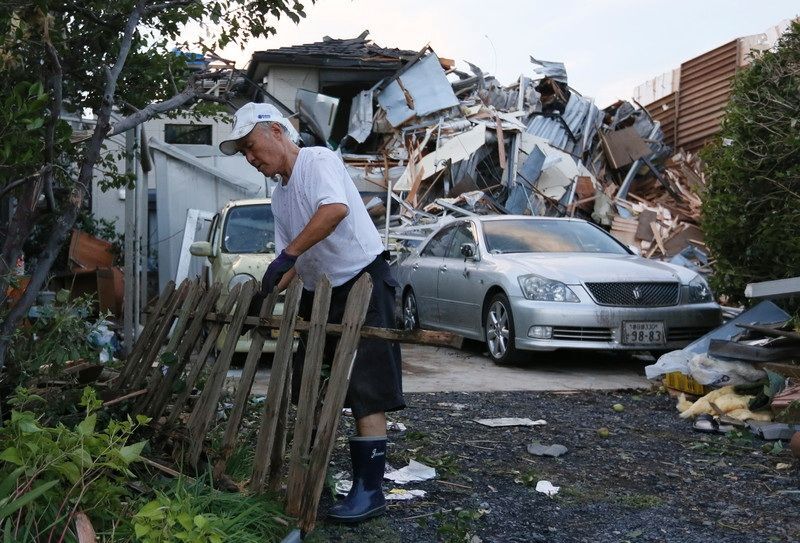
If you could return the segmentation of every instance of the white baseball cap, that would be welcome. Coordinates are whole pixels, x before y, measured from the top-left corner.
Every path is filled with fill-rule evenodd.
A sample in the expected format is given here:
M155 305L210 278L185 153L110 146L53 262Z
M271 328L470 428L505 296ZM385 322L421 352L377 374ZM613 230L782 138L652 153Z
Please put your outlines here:
M281 124L286 130L288 136L293 142L297 142L299 135L288 119L282 115L280 111L272 104L251 102L246 104L236 111L233 121L233 127L228 139L221 142L218 148L226 155L235 155L238 151L236 142L250 133L258 122L275 122Z

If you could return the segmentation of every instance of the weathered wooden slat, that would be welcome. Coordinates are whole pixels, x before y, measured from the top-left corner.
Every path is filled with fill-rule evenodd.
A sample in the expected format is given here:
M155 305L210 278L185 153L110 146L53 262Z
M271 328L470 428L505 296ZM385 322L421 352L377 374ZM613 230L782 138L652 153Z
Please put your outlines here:
M214 468L214 478L219 479L223 474L234 448L241 422L262 353L264 344L269 333L268 329L260 327L253 329L251 336L251 345L244 366L241 377L237 385L233 409L229 416L220 453ZM277 299L277 292L273 291L262 303L259 314L262 317L268 317L273 314Z
M289 406L291 402L292 372L291 363L288 368L284 385L284 389L278 411L278 418L268 471L266 475L267 483L266 487L269 492L277 493L280 487L282 470L284 463L284 456L287 449L287 437Z
M160 417L169 398L175 380L182 372L187 363L205 323L202 318L195 317L177 348L176 353L176 363L170 367L166 375L160 381L158 387L150 398L146 414L156 420ZM196 308L196 312L199 316L213 309L221 291L221 285L217 282L202 298Z
M322 277L316 286L306 345L306 349L292 445L292 452L290 456L287 490L287 513L295 517L299 516L301 496L304 488L312 436L317 405L321 371L326 337L326 328L331 298L331 285L326 275Z
M196 310L196 306L204 291L204 286L198 281L192 281L190 284L180 310L171 330L172 334L162 352L165 353L175 353L177 346L188 326L191 313ZM146 414L148 406L152 400L155 392L164 378L164 375L161 363L157 363L151 370L151 374L146 385L148 392L138 403L135 409L136 412Z
M328 388L319 420L318 429L311 453L311 457L306 479L306 486L301 498L299 526L303 532L308 533L314 528L318 506L325 480L325 475L335 440L335 435L348 387L351 372L359 342L361 338L360 332L367 312L373 283L369 274L363 274L353 287L349 295L342 321L343 332L338 344L332 365Z
M162 318L162 312L168 304L175 291L175 285L174 281L169 281L158 299L154 308L150 311L146 311L148 316L143 330L126 361L125 366L116 381L117 387L121 388L125 387L127 382L135 372L144 353L152 338L153 333Z
M276 445L276 432L288 374L291 369L291 364L294 339L294 331L302 288L301 280L297 279L292 282L287 292L284 303L282 323L280 330L272 367L266 399L264 405L255 451L255 460L250 485L252 490L258 492L262 490L272 462L273 449Z
M184 280L179 287L175 295L168 306L163 318L159 324L155 333L153 339L143 357L137 372L132 375L130 381L130 388L135 389L142 388L142 384L150 372L151 368L161 349L173 322L173 320L178 310L179 304L183 301L189 287L189 280Z
M363 326L361 330L361 337L368 338L384 339L401 343L444 346L458 348L463 340L462 336L448 332L427 330L418 330L410 331L397 329ZM244 320L246 325L274 329L281 328L281 317L262 318L248 317ZM207 322L230 322L231 318L218 313L209 313L206 317ZM326 330L327 334L341 335L343 329L341 324L326 324ZM299 319L295 326L295 331L301 332L310 330L310 323Z
M241 333L242 326L256 285L255 281L250 281L244 284L236 301L237 306L234 312L234 317L227 330L224 345L212 369L197 405L190 416L187 426L188 434L190 439L189 448L189 461L192 466L196 467L202 450L205 437L216 409L235 348Z
M214 323L209 330L204 343L198 355L187 376L185 389L181 392L175 401L171 412L163 426L162 431L166 430L174 425L203 369L210 354L215 345L224 325L220 323ZM233 309L241 289L241 285L236 285L229 293L222 310L223 314L230 313Z

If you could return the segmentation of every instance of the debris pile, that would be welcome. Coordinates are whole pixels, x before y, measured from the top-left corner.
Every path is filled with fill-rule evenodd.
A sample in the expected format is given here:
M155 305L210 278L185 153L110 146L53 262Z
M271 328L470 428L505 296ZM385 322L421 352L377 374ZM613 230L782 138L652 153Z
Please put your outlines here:
M516 214L577 217L593 221L646 256L678 260L704 272L709 264L698 225L700 202L704 182L698 157L687 153L674 154L665 144L660 125L641 107L622 101L601 110L592 100L569 86L564 64L531 58L532 71L507 87L471 63L469 73L454 69L452 61L441 59L427 46L395 73L354 98L350 112L348 135L340 142L339 151L356 185L366 196L374 221L384 227L391 246L400 251L421 241L436 223L449 217L476 214Z
M665 354L654 364L645 368L648 378L664 376L666 386L680 392L677 408L682 418L695 419L694 428L699 431L723 432L746 426L755 434L765 439L789 439L794 431L800 430L800 367L796 363L800 358L800 333L790 328L791 317L771 301L764 301L681 350ZM699 397L693 402L686 399L686 393Z

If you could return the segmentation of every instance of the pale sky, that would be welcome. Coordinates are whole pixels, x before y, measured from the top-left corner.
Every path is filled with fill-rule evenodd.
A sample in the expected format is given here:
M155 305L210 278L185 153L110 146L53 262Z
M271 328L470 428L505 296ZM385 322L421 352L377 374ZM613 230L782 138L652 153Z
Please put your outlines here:
M439 56L459 60L458 68L466 70L465 60L474 63L506 84L514 82L521 73L533 75L529 57L566 63L570 85L584 95L594 97L601 108L619 98L628 99L636 86L677 67L683 62L738 37L760 33L784 20L800 15L800 3L796 0L693 0L656 1L652 0L553 1L528 0L318 0L316 4L305 1L307 17L297 24L286 18L277 22L277 34L270 39L252 40L242 52L235 46L222 50L221 55L245 67L253 51L320 41L325 34L335 38L352 38L368 28L372 40L380 46L419 50L429 42Z

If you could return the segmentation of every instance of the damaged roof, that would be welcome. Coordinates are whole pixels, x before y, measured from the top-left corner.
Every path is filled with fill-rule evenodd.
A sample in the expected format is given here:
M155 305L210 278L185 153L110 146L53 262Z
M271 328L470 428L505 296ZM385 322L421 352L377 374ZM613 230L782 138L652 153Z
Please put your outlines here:
M285 64L326 67L331 68L351 68L355 67L369 69L395 70L400 68L409 60L415 57L419 52L392 48L384 48L377 45L367 38L370 31L366 30L356 38L342 39L335 39L326 35L321 42L283 47L254 53L252 58L251 69L258 63Z

